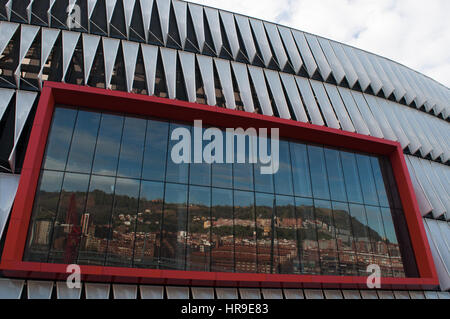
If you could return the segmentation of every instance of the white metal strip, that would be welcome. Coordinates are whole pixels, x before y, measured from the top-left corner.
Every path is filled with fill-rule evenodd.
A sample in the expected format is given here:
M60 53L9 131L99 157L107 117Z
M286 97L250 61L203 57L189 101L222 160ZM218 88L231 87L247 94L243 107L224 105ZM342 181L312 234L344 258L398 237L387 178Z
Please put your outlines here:
M230 62L222 59L214 58L215 64L218 74L221 85L227 108L230 109L236 109L232 79L231 75Z
M277 27L274 23L264 22L264 24L268 37L269 40L271 44L275 54L281 71L285 68L288 61L288 58L283 46Z
M193 22L194 28L195 33L198 44L198 48L200 52L202 52L204 47L205 41L204 23L203 20L203 7L192 3L188 3L188 6L191 17Z
M392 107L396 107L395 106L389 105L385 99L381 98L377 99L377 100L380 107L380 110L384 113L385 117L389 123L395 134L403 149L405 149L409 146L410 142L407 136L403 130L402 127L393 111L392 112Z
M406 155L405 158L406 162L413 186L420 211L422 216L425 216L431 212L432 212L433 208L433 207L428 198L422 186L417 177L413 166L411 163L410 156Z
M82 35L83 47L83 51L84 73L84 80L86 85L87 85L89 78L94 59L95 59L96 54L100 40L100 36L83 33Z
M240 51L240 46L237 34L236 26L234 20L234 15L231 13L224 11L220 11L220 16L222 20L224 26L224 30L226 34L228 42L230 46L232 58L236 59Z
M261 299L261 294L260 289L252 288L239 288L240 295L241 299L255 299L253 300Z
M116 5L117 0L105 0L107 24L107 28L108 36L110 35L110 26L112 18Z
M165 286L168 299L189 299L189 287L185 286L186 287L167 286Z
M58 37L60 33L60 30L56 29L46 28L42 27L41 38L41 66L39 74L39 81L42 81L42 73L48 58Z
M164 297L164 287L162 286L140 286L140 291L141 299L163 299Z
M281 289L271 289L263 288L262 290L261 288L262 295L264 299L275 300L279 300L283 299L283 293Z
M371 136L377 137L380 138L384 138L382 131L378 124L369 108L365 99L362 93L354 91L352 91L352 94L362 116L369 129Z
M24 284L24 280L20 280L4 278L0 278L0 299L20 299L23 289Z
M358 56L355 51L358 50L349 46L341 44L340 46L343 48L352 64L358 76L358 81L362 90L362 91L366 91L369 86L370 86L371 82L371 81L366 71L358 57Z
M393 141L398 141L397 137L392 129L380 107L378 102L379 98L377 98L371 95L367 94L363 94L376 121L379 125L383 134L384 138Z
M240 15L235 15L235 17L239 31L244 43L246 53L250 63L252 63L255 57L256 53L256 49L251 30L248 18Z
M166 84L168 92L168 96L171 100L176 98L176 77L177 55L177 51L175 50L161 47L160 49L165 76Z
M14 23L2 21L1 23L0 21L0 54L2 54L5 49L19 26L19 24L18 23Z
M285 119L291 119L291 116L289 110L281 84L278 72L273 70L263 69L272 94L278 113L279 117Z
M146 42L148 39L148 37L150 26L151 17L153 8L153 4L154 0L140 0L141 13L142 17L144 30L145 38Z
M206 7L205 8L204 7L205 13L211 33L213 41L216 54L216 55L220 55L223 43L221 34L219 16L218 10L212 8Z
M312 124L324 126L325 124L321 115L309 82L306 78L295 76L296 82L303 100L304 104L305 105L312 123Z
M233 300L238 299L238 293L237 288L215 288L217 299L229 299Z
M63 57L63 68L62 81L64 81L67 71L70 65L71 60L79 39L81 33L62 30L62 35Z
M4 113L6 110L11 100L11 99L15 92L13 89L8 89L0 88L0 121L2 120Z
M322 49L323 53L324 53L329 64L332 70L333 75L339 85L342 82L345 76L345 72L340 62L336 56L330 44L329 40L325 39L321 37L318 37L318 40Z
M110 284L89 283L85 283L85 291L86 299L109 299L110 291Z
M57 299L80 299L81 295L81 288L70 288L67 286L67 282L63 281L63 282L56 282Z
M263 69L258 67L250 66L249 64L248 68L250 73L251 79L253 83L255 88L258 88L256 92L259 103L262 109L262 112L264 115L273 116L273 112L264 76Z
M338 90L346 107L355 128L358 133L365 135L370 135L370 131L362 117L360 112L353 98L352 94L350 90L344 88L338 87Z
M252 113L254 112L254 106L250 84L248 74L247 65L242 63L234 62L232 60L231 65L239 88L240 96L244 106L245 111Z
M333 41L330 40L329 42L335 54L342 66L344 70L345 74L345 76L350 87L350 89L354 87L358 80L358 76L352 64L346 54L340 43Z
M318 66L321 75L324 81L327 81L332 72L331 67L330 67L322 50L316 36L309 34L305 34L306 39L313 54Z
M28 299L50 299L51 297L52 292L54 284L53 281L40 281L28 280L27 283L27 289Z
M141 44L141 50L143 58L147 85L148 95L154 95L155 81L157 64L158 52L158 47L150 45L145 44Z
M195 54L188 52L178 51L179 56L185 84L188 100L190 102L196 102L196 84L195 61Z
M14 201L18 186L20 175L6 174L0 173L0 238L1 238L10 214L11 209Z
M354 49L353 51L357 56L362 65L366 71L367 74L370 79L370 85L375 95L379 95L378 94L382 88L382 84L368 58L366 53L358 49Z
M214 288L208 287L191 287L191 291L192 293L193 299L203 299L205 300L210 299L214 299Z
M167 44L167 41L169 29L169 23L170 7L171 1L165 0L156 0L158 15L160 20L160 24L163 38L164 44Z
M298 90L294 76L286 73L280 73L280 76L285 89L287 94L287 97L295 115L296 120L305 123L309 122L305 109Z
M208 105L213 106L217 104L216 100L215 89L214 79L213 62L212 58L207 56L201 55L197 55L197 59L205 93L207 102Z
M290 29L286 27L281 26L277 26L287 51L291 63L293 67L296 74L300 72L302 65L303 67L303 62L294 40L293 36Z
M263 25L262 21L254 19L249 19L252 28L256 38L256 41L261 52L264 64L266 67L270 64L272 57L272 55L269 44Z
M328 127L334 128L336 129L340 129L340 126L332 107L324 88L323 83L315 80L310 80L311 86L314 92L318 102L323 115L325 118Z
M350 132L357 132L352 122L345 106L341 98L336 86L324 82L324 86L327 92L335 112L339 120L340 125L343 130Z
M117 39L102 37L103 51L104 58L105 74L105 85L107 89L111 89L111 80L117 55L118 50L120 42L121 41Z
M125 25L127 34L127 38L129 39L130 27L132 19L132 15L134 10L135 4L135 0L123 0L124 13L125 21Z
M137 299L137 285L131 285L113 284L113 287L114 299Z
M175 0L173 0L172 3L174 11L177 24L177 27L180 38L182 49L183 47L184 49L187 36L187 3L183 1Z
M139 44L135 42L127 41L122 40L122 46L124 61L126 77L127 84L127 88L128 92L132 92L137 59L139 48Z

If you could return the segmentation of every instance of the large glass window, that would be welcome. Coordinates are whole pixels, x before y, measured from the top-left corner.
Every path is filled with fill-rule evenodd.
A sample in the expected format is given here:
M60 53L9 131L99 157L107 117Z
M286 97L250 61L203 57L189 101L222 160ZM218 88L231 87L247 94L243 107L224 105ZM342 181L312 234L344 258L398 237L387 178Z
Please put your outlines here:
M272 175L261 174L262 162L249 163L250 154L258 146L251 144L250 136L245 136L245 154L238 154L236 145L242 136L235 137L235 163L175 163L171 155L175 145L196 132L192 125L126 115L88 111L60 106L55 109L35 198L24 259L28 261L122 267L222 272L329 275L338 276L367 276L367 265L377 263L386 277L417 277L417 269L395 180L388 159L320 145L312 145L290 140L279 140L279 171ZM193 160L191 149L178 148L180 156ZM213 139L218 135L202 143L204 148ZM245 158L246 163L237 163L238 158ZM227 154L225 149L222 155L225 162ZM268 155L273 152L269 144ZM192 139L187 144L194 147ZM223 133L223 145L227 138Z

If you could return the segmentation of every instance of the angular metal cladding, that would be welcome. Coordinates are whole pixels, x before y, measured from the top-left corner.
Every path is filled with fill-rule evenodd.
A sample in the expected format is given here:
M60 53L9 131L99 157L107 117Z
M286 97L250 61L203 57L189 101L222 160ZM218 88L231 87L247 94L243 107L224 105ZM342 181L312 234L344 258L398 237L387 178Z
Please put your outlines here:
M145 44L141 44L141 50L144 62L145 68L145 72L148 94L149 96L154 94L157 63L158 53L158 47L150 45Z
M180 58L181 66L183 72L183 76L185 83L186 90L189 102L196 102L196 85L195 80L196 82L195 65L195 54L188 52L179 51L178 53Z
M92 67L101 37L100 36L85 34L83 33L82 37L83 45L83 55L84 71L84 75L85 85L87 85Z
M207 104L212 106L217 104L216 103L215 86L214 82L214 78L213 61L211 57L201 55L197 55L197 59L204 87L207 103Z
M177 51L172 49L160 48L164 72L168 92L168 96L171 100L176 98L176 77L177 55Z
M231 62L232 69L234 74L236 78L237 84L239 88L240 96L244 106L245 111L252 113L255 111L249 79L247 65L242 63L235 62Z
M131 92L133 88L133 84L136 66L136 62L138 54L139 46L139 44L134 42L126 41L122 41L122 47L125 65L125 67L127 87L128 92Z

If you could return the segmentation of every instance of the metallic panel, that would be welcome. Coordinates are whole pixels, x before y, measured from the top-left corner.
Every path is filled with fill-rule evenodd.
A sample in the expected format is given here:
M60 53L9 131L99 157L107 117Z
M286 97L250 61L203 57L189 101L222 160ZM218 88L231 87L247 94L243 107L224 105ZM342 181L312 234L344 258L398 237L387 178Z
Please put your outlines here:
M50 299L51 297L52 292L54 283L51 281L38 281L28 280L27 283L27 289L28 299Z
M383 85L382 89L384 94L386 98L389 98L391 94L392 94L394 90L394 86L392 84L390 80L380 65L377 58L374 54L368 53L367 56L373 67L380 80L382 81Z
M188 3L188 6L189 10L193 23L195 33L198 44L198 48L200 52L202 52L204 47L205 41L205 36L203 18L203 7L192 3Z
M192 293L193 299L214 299L214 288L208 287L191 287L191 291Z
M270 64L272 57L272 55L269 44L263 25L262 21L254 19L249 19L252 28L255 35L256 41L258 45L258 47L262 55L263 62L266 67Z
M323 115L324 115L328 127L340 129L340 126L332 107L324 88L322 82L317 81L313 80L310 80L311 86L314 92L318 102Z
M158 15L159 17L162 34L164 44L167 44L167 40L169 29L169 25L170 5L171 1L165 0L156 0Z
M272 96L276 105L279 117L285 119L291 119L290 113L288 107L280 80L279 76L277 71L269 70L264 68L264 72L268 82Z
M437 292L439 299L443 299L447 300L450 299L450 293L447 291L439 291Z
M376 137L380 138L384 138L383 134L374 117L368 106L366 101L362 93L354 91L352 91L352 94L361 114L370 131L370 135Z
M411 163L413 167L418 180L426 194L430 202L433 207L432 213L434 218L439 218L445 214L445 208L441 202L435 191L433 186L428 178L425 170L421 163L422 160L415 157L409 157Z
M290 61L295 72L297 75L300 71L302 66L303 66L303 62L299 52L296 45L292 34L290 29L282 26L277 26L286 49L289 56Z
M343 103L339 93L336 86L324 82L324 86L327 92L331 102L334 110L339 120L339 123L343 130L350 132L356 132L356 129L355 129L348 113Z
M103 49L104 60L105 72L105 85L107 89L111 89L111 80L117 54L120 42L121 41L117 39L102 37Z
M423 157L426 157L432 150L433 149L425 134L422 129L421 125L416 121L414 112L419 112L410 108L406 108L402 106L400 106L408 122L414 130L414 131L420 142L422 146L421 147L420 151Z
M15 77L17 87L19 87L21 65L35 38L40 28L36 26L22 24L21 27L20 40L19 61L17 69L14 75ZM63 52L65 52L64 49L64 38L63 41ZM63 55L63 67L65 61Z
M85 291L86 299L109 299L110 289L110 284L89 283L85 283Z
M354 68L358 76L358 81L362 90L362 91L366 91L369 86L370 86L371 82L371 80L367 74L367 73L358 57L357 53L354 51L358 50L354 48L346 45L340 44L346 53Z
M168 92L168 96L171 100L176 98L176 77L177 55L177 51L172 49L164 48L161 47L160 49L162 60L167 88Z
M164 287L162 286L140 286L140 293L141 299L164 299Z
M126 30L127 34L127 38L129 38L129 34L132 17L133 12L135 5L135 0L123 0L124 13Z
M9 89L0 88L0 121L2 120L4 113L6 110L11 100L11 99L15 92L15 90Z
M321 75L324 81L328 80L329 76L331 75L332 71L321 48L316 36L309 34L305 33L305 36L307 41L316 61Z
M261 289L261 290L263 298L264 299L278 300L283 299L283 293L281 289L263 289L265 288Z
M197 59L205 93L207 102L208 105L215 106L216 102L215 87L214 80L213 61L211 57L201 55L197 55Z
M424 130L424 132L427 132L427 137L433 148L432 151L432 159L435 160L439 157L445 156L443 147L444 147L445 143L439 142L438 140L441 135L436 133L432 124L432 120L433 120L432 116L427 115L419 113L416 113L415 116L418 123L420 123ZM448 148L447 151L450 151Z
M252 81L256 90L257 97L262 110L261 110L264 115L273 116L273 112L264 76L263 69L258 67L251 66L249 65L248 67Z
M384 114L378 102L380 99L368 94L363 94L365 99L367 102L371 111L383 134L384 138L393 141L398 141L397 137L396 136Z
M425 299L425 296L423 292L421 291L409 291L410 298L413 299Z
M440 174L437 174L433 167L431 166L431 162L427 160L421 160L421 162L427 175L430 182L432 182L435 191L441 202L445 208L446 213L450 213L450 205L449 192L450 188L442 186L445 184L442 184L440 178Z
M18 187L20 175L6 174L0 173L0 238L1 238L10 214L10 213Z
M87 0L87 4L88 20L90 20L92 16L94 10L97 3L97 0Z
M5 49L13 36L15 33L19 25L18 23L14 23L2 21L1 23L0 21L0 54L2 54Z
M319 37L318 36L318 40L321 46L322 50L325 55L328 62L332 70L333 75L339 85L342 82L345 76L345 72L340 62L336 56L330 44L329 40Z
M114 299L137 299L137 285L131 285L113 284L113 287Z
M379 300L380 299L395 299L392 291L378 291Z
M295 76L296 82L303 100L305 106L311 119L312 124L324 126L325 124L323 120L321 115L313 93L311 87L309 80L302 77Z
M284 69L288 61L288 58L285 51L276 25L272 23L266 22L264 22L265 29L267 33L268 37L269 40L276 56L280 69L280 71Z
M217 299L230 299L235 300L233 299L238 299L238 293L237 288L215 288Z
M357 300L361 299L361 296L358 290L344 290L342 291L343 293L344 299Z
M245 48L249 62L252 63L255 57L256 53L256 49L251 30L248 18L240 15L235 15L236 22L241 36L242 37Z
M426 291L424 292L426 299L439 299L438 295L436 291Z
M131 92L133 88L134 77L137 59L139 48L139 44L135 42L127 41L122 41L122 47L124 59L125 68L126 76L127 88L128 92Z
M444 291L450 289L450 250L444 239L443 235L438 224L439 223L445 223L446 227L450 227L447 222L443 221L438 221L430 219L425 219L425 227L429 241L431 250L438 275L441 288ZM430 299L428 295L426 294L427 299Z
M261 293L259 289L253 288L239 288L240 296L241 298L239 299L252 299L256 300L257 299L261 299Z
M154 95L155 81L157 63L158 51L158 47L150 45L145 44L141 44L141 50L143 58L145 69L146 81L147 83L148 95Z
M337 42L333 41L330 40L329 42L339 62L340 62L345 73L345 76L349 85L352 89L358 80L358 76L352 64L346 54L341 44Z
M218 74L226 104L227 109L236 109L236 106L234 96L233 84L231 76L230 61L221 59L214 58L215 64Z
M304 299L304 295L302 290L300 289L283 289L284 293L285 299Z
M4 278L0 278L0 299L20 299L23 289L24 284L24 280L20 280Z
M301 122L308 123L309 121L302 101L298 90L294 76L286 73L280 73L281 80L286 91L287 97L295 115L295 119Z
M305 299L324 299L323 291L319 289L304 289Z
M11 153L9 157L8 161L12 170L15 171L15 157L16 147L18 143L23 129L33 105L35 100L37 96L37 92L24 91L18 90L16 93L15 126L14 135L14 145Z
M406 79L401 71L400 69L399 71L400 66L398 64L394 63L389 63L392 68L393 73L395 73L401 84L405 89L405 93L404 97L406 102L406 104L410 105L414 100L416 97L416 95L414 91L411 87L409 83Z
M304 33L296 30L291 30L296 43L298 48L300 52L306 67L306 69L310 77L311 77L315 74L318 69L318 67L316 63L313 55L306 40Z
M326 299L344 299L341 291L339 290L324 290L324 294Z
M404 149L409 146L410 142L407 136L403 130L399 122L392 109L392 107L397 107L395 106L389 105L385 99L379 98L377 100L380 107L380 110L384 113L385 117L389 123L402 147Z
M232 52L230 52L232 57L236 59L240 51L240 46L237 34L237 32L233 14L225 11L219 11L224 27L224 31L225 31L230 48Z
M148 39L148 35L150 27L150 24L154 0L140 0L141 11L143 23L145 38L146 42Z
M395 97L397 101L399 101L405 96L406 92L406 90L402 85L400 81L395 74L392 69L391 66L393 63L384 58L380 57L376 57L382 69L384 70L394 87L394 91L393 92Z
M212 8L206 7L205 8L204 7L205 13L211 33L215 49L216 55L220 55L223 43L221 34L219 16L218 10Z
M411 163L409 157L411 156L405 156L405 159L413 186L420 211L422 216L425 216L431 212L432 212L433 208L427 197L425 192L416 174L412 164Z
M367 74L371 81L370 85L375 95L379 93L382 88L382 83L378 77L373 67L368 59L367 55L368 54L363 51L358 49L354 49L353 51L357 56L357 57L366 71Z
M84 73L84 80L86 85L87 85L89 78L94 59L97 51L98 45L100 40L100 36L85 34L87 33L82 33L83 51Z
M378 295L377 295L376 291L372 290L362 290L360 292L363 300L364 299L370 299L370 300L374 299L378 299Z
M72 59L73 54L77 45L80 36L80 32L74 32L62 30L62 35L63 57L63 68L62 81L64 81L68 68Z
M164 287L166 288L167 298L170 299L189 299L189 287L185 287L169 286Z
M352 91L344 88L338 87L339 92L346 107L355 128L358 133L365 135L370 135L370 131L362 117L360 112L354 100L352 95Z
M60 30L56 29L46 28L42 28L41 39L41 66L39 74L39 79L41 82L42 78L42 73L48 58L57 39L60 33ZM86 50L84 47L82 49ZM86 66L85 69L86 71Z
M176 20L177 24L177 27L181 43L181 47L184 49L187 36L187 3L183 1L173 0L172 2Z
M245 111L252 113L255 111L254 106L250 84L248 74L247 66L246 64L234 62L232 60L231 64L239 89L241 99L243 103Z
M184 79L185 83L185 86L189 102L196 102L196 85L195 62L195 54L188 52L178 51L179 56Z
M399 69L402 73L416 94L415 103L417 108L420 108L426 102L426 98L424 94L417 84L414 80L413 78L412 71L405 67L399 65Z
M105 0L107 24L107 27L108 35L110 35L110 26L112 18L116 5L117 0Z
M62 281L64 282L56 282L57 299L80 299L81 295L81 288L69 288L66 281Z
M421 147L422 146L419 141L411 126L405 117L401 109L403 106L394 103L389 101L385 101L388 106L389 107L385 109L389 109L394 115L398 120L397 122L399 123L402 128L403 131L407 136L410 143L408 146L409 149L411 154L415 154Z

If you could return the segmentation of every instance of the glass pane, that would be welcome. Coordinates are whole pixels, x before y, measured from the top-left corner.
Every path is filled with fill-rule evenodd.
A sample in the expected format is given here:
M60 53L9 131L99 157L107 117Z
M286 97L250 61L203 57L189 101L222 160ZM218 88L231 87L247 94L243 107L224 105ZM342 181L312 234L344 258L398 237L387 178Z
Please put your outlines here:
M341 159L343 168L345 183L347 192L348 202L358 203L362 204L363 200L359 178L357 165L356 163L355 154L343 151L340 151Z
M52 123L47 143L46 154L43 163L43 169L64 170L66 163L74 127L77 114L77 110L56 107L54 111Z
M275 192L278 194L289 195L293 195L292 175L289 148L289 143L286 141L279 141L279 170L274 176Z
M296 196L305 197L312 197L311 181L309 167L309 163L307 151L307 148L305 144L294 143L290 142L290 151L292 164L293 178L294 191Z
M144 156L142 178L148 180L163 181L165 177L166 160L167 154L168 133L169 123L151 120L148 120L147 127Z
M381 212L379 207L366 206L366 211L370 232L370 236L372 244L372 251L374 255L374 263L378 265L381 269L382 275L384 277L392 277L391 264L390 262L387 244L385 240L386 239Z
M274 189L273 174L261 174L261 167L266 167L270 164L264 164L260 162L258 157L258 163L254 163L254 177L255 191L259 192L268 193L274 193ZM267 147L267 154L271 154L271 146L270 139L265 138L264 140L260 136L259 143L266 143Z
M381 213L387 241L388 251L390 256L392 268L392 272L394 277L405 277L404 267L402 262L401 253L392 216L391 209L387 208L381 208Z
M298 235L298 239L301 256L300 260L301 260L302 273L307 274L315 274L320 275L321 272L319 256L319 250L317 238L316 221L314 213L314 208L312 199L301 198L297 197L295 199L297 223Z
M87 225L84 224L87 220L85 213L86 198L89 184L90 175L82 174L65 173L61 196L59 202L57 219L55 223L51 250L49 260L56 263L72 264L76 262L81 237L81 233L85 232Z
M163 208L164 188L164 183L141 181L141 191L139 197L139 210L136 222L136 237L134 247L134 267L151 268L158 268L159 251L161 244L161 225Z
M166 269L185 270L186 233L187 227L187 185L171 184L166 184L162 232L161 248L160 267Z
M367 276L367 266L373 263L371 245L369 237L369 230L367 226L367 220L365 210L363 205L354 204L350 204L349 206L352 217L352 226L353 232L357 255L357 268L359 276Z
M93 174L114 176L116 175L118 159L122 133L123 121L124 121L122 116L118 116L107 114L102 114L95 153L94 159L93 170Z
M231 190L213 188L212 191L211 210L212 218L212 234L211 271L218 272L232 272L234 269L234 249L233 226L233 195Z
M89 112L85 111L79 111L74 131L66 169L67 171L83 173L90 173L96 142L100 119L100 113Z
M210 210L211 194L210 188L205 187L189 186L189 193L188 218L188 234L187 241L186 264L186 270L199 271L210 271L211 233L211 214Z
M162 215L163 209L164 187L164 183L154 182L142 181L141 186L139 202L139 210L137 219L134 257L134 264L136 267L149 268L158 268L158 262L160 250L160 242Z
M317 232L318 236L320 260L322 273L324 275L339 275L339 262L337 249L336 234L331 206L331 202L320 200L314 200L315 212L316 220L318 224Z
M207 186L211 186L211 164L207 164L204 160L202 155L202 163L194 163L194 154L191 154L191 161L189 175L190 184L196 185ZM202 151L209 142L202 139ZM203 129L201 134L203 135L204 129ZM195 131L195 128L191 130Z
M234 223L235 245L235 271L242 273L253 273L257 271L256 258L256 235L255 222L254 199L254 194L250 192L236 191L234 193Z
M333 202L332 205L334 222L336 229L337 246L339 254L339 266L341 274L345 276L357 275L356 264L356 249L354 244L352 227L351 222L351 217L347 203Z
M366 155L356 154L358 168L362 189L364 203L368 205L377 206L379 205L376 188L369 156Z
M118 178L116 182L115 191L111 230L112 234L108 243L107 259L106 264L109 266L123 266L130 267L132 263L134 246L136 221L138 210L138 203L140 182L137 180Z
M325 199L330 199L330 194L329 194L327 174L323 149L322 147L312 146L308 146L308 150L310 166L312 185L313 194L314 198Z
M253 164L249 163L250 158L251 144L251 140L248 136L244 136L241 134L236 134L234 145L234 153L233 176L233 184L235 189L251 191L253 190L254 183L253 180ZM238 146L239 143L236 141L242 138L245 142L245 148L241 149ZM245 159L245 163L238 163L239 158Z
M142 162L146 129L146 120L138 118L126 117L125 120L122 138L118 169L118 176L124 177L139 178L141 177Z
M274 240L273 225L273 221L274 196L270 194L255 193L256 224L257 240L257 251L258 273L271 273L272 269L273 251L277 251L276 244Z
M172 148L181 141L173 140L171 138L173 131L179 128L186 129L191 133L191 128L190 126L171 123L169 130L169 145L167 153L166 180L167 182L176 183L180 183L187 184L188 180L189 164L187 163L182 163L178 164L173 161L171 156ZM186 156L188 160L190 157L191 146L189 141L189 150L182 149L184 150L178 155L182 156ZM184 152L188 152L188 154L184 154Z
M60 196L61 187L63 178L63 173L59 172L45 171L41 172L40 180L35 197L31 221L29 230L27 246L24 253L24 261L48 262L47 261L50 245L51 235L54 221L56 217L58 203Z
M294 198L291 197L276 195L276 215L274 219L274 236L276 240L276 243L274 251L274 266L273 272L283 274L299 274L300 270L298 249L297 226L297 222L295 214L295 205Z
M379 159L375 157L370 157L372 169L374 176L375 182L380 205L384 207L389 207L389 201L387 193L387 191L383 177L380 165L380 161Z
M78 264L97 265L104 265L106 250L110 233L110 223L112 211L115 178L111 177L96 176L92 176L91 179L87 201L84 224L86 225L86 231L82 233L82 237L78 259Z
M341 161L338 150L330 149L325 148L324 150L327 168L328 178L330 190L331 199L333 200L346 202L347 200L346 191L343 173Z

